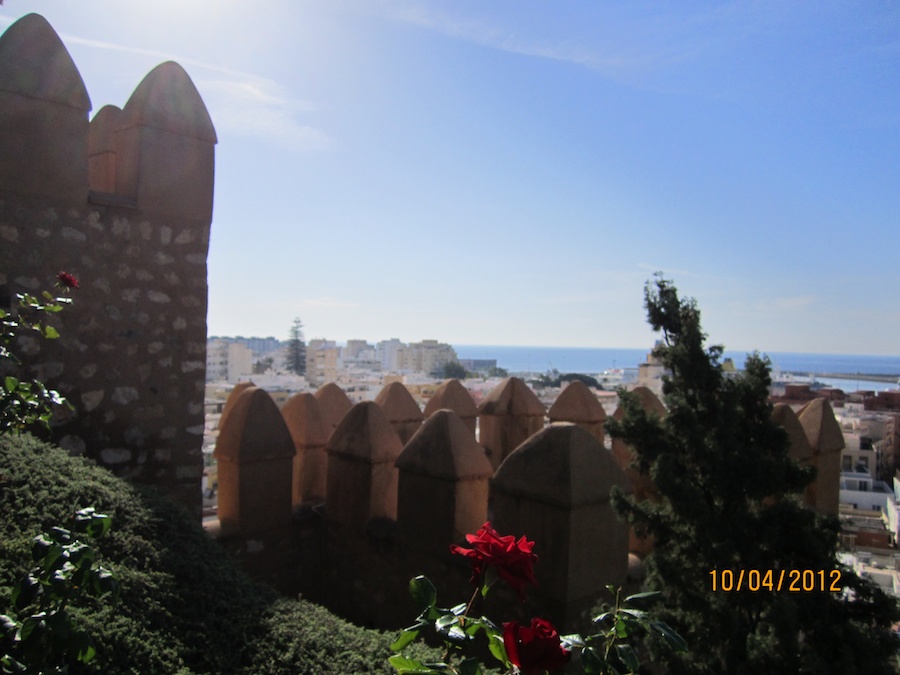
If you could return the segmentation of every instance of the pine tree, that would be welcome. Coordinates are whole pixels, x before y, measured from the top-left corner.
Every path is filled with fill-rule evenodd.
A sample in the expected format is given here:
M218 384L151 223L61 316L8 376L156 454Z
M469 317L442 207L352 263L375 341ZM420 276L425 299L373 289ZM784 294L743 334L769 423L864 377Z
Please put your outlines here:
M774 422L769 402L770 362L756 353L748 357L744 373L731 377L722 372L722 346L706 347L695 300L681 300L673 284L659 275L645 286L645 305L650 325L665 338L654 351L667 370L662 392L668 413L663 419L645 413L635 398L623 393L624 419L607 423L610 435L625 441L634 451L636 468L653 479L661 500L640 502L618 493L613 505L640 533L654 537L655 550L647 559L647 589L662 591L667 614L664 618L686 638L690 648L686 656L659 653L669 660L670 672L706 675L757 673L893 673L898 644L889 626L900 617L894 599L837 563L838 519L819 516L800 505L800 492L814 477L813 470L799 467L788 455L787 433ZM841 593L776 590L781 570L802 570L824 571L828 581L834 569L840 570L840 586L850 589ZM762 590L723 591L723 571L731 570L735 586L741 572L759 571ZM713 571L718 577L718 590L712 591Z
M306 369L306 346L302 329L303 325L299 318L295 318L290 329L287 350L287 366L288 370L298 375L305 375Z

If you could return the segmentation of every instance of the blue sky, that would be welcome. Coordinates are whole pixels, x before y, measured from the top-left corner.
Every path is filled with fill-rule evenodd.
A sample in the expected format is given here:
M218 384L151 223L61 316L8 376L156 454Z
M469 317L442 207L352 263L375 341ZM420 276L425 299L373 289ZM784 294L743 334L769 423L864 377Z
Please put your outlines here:
M421 340L429 337L452 343L644 348L653 345L642 307L643 283L660 269L699 303L710 339L735 350L900 354L900 4L883 2L686 2L325 0L160 0L147 4L113 0L8 0L0 9L0 30L29 11L42 13L60 34L85 80L95 111L109 103L121 106L149 69L168 58L181 63L195 82L217 129L215 206L209 260L209 333L286 336L293 317L302 317L308 337Z

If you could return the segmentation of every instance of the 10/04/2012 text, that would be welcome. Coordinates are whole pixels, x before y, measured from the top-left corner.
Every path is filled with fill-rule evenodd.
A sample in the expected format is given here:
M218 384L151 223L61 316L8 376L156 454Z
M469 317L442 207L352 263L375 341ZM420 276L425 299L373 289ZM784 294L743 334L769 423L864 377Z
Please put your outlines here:
M792 592L838 592L842 591L841 578L841 571L836 569L828 570L797 569L785 570L759 570L755 569L745 570L726 570L713 570L709 572L711 579L711 591L716 592L736 592L743 591L758 592L762 591L779 592L783 591Z

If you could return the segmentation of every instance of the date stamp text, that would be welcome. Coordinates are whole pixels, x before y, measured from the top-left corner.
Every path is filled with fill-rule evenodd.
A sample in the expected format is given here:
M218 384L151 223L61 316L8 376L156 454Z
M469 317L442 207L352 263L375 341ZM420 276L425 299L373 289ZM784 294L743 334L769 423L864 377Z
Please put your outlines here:
M801 569L778 570L772 569L745 569L735 570L727 569L719 570L709 571L712 592L738 592L742 591L759 592L765 591L774 592L842 592L841 571L836 569L825 570Z

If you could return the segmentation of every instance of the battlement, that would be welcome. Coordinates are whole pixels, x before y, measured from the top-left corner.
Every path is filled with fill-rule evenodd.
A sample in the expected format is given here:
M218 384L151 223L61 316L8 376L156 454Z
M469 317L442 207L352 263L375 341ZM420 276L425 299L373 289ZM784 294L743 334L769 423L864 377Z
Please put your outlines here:
M523 535L536 542L538 587L530 592L522 613L537 612L567 629L576 629L608 585L620 586L639 580L641 560L655 544L636 535L614 512L609 500L614 488L643 500L660 499L651 479L635 471L631 450L617 439L605 447L602 424L606 414L593 392L578 381L565 388L548 412L522 380L507 377L477 406L458 380L444 382L426 408L427 418L409 406L409 392L396 382L385 387L375 400L350 406L336 385L290 398L280 413L267 392L248 383L235 388L225 406L217 444L219 519L206 525L247 570L290 594L301 593L360 623L394 629L409 620L412 608L399 603L410 577L423 572L436 581L442 596L462 599L470 591L467 565L449 554L450 543L461 544L488 519L503 534ZM807 505L827 512L839 486L831 469L840 455L833 433L834 417L826 402L812 404L797 415L787 406L776 407L774 419L788 431L791 455L800 462L817 467L819 478L808 490ZM666 416L666 408L650 390L640 386L634 393L641 406L652 415ZM332 431L323 420L338 419Z
M81 76L58 35L43 17L31 13L10 26L0 38L0 298L11 305L16 293L48 290L60 269L75 275L81 281L72 306L58 317L59 341L41 342L23 338L18 350L32 374L62 392L75 407L74 413L54 418L54 439L73 452L88 454L120 475L158 485L199 515L207 297L206 267L213 198L215 131L205 106L186 72L174 62L157 65L139 84L123 108L105 106L88 122L92 105Z

